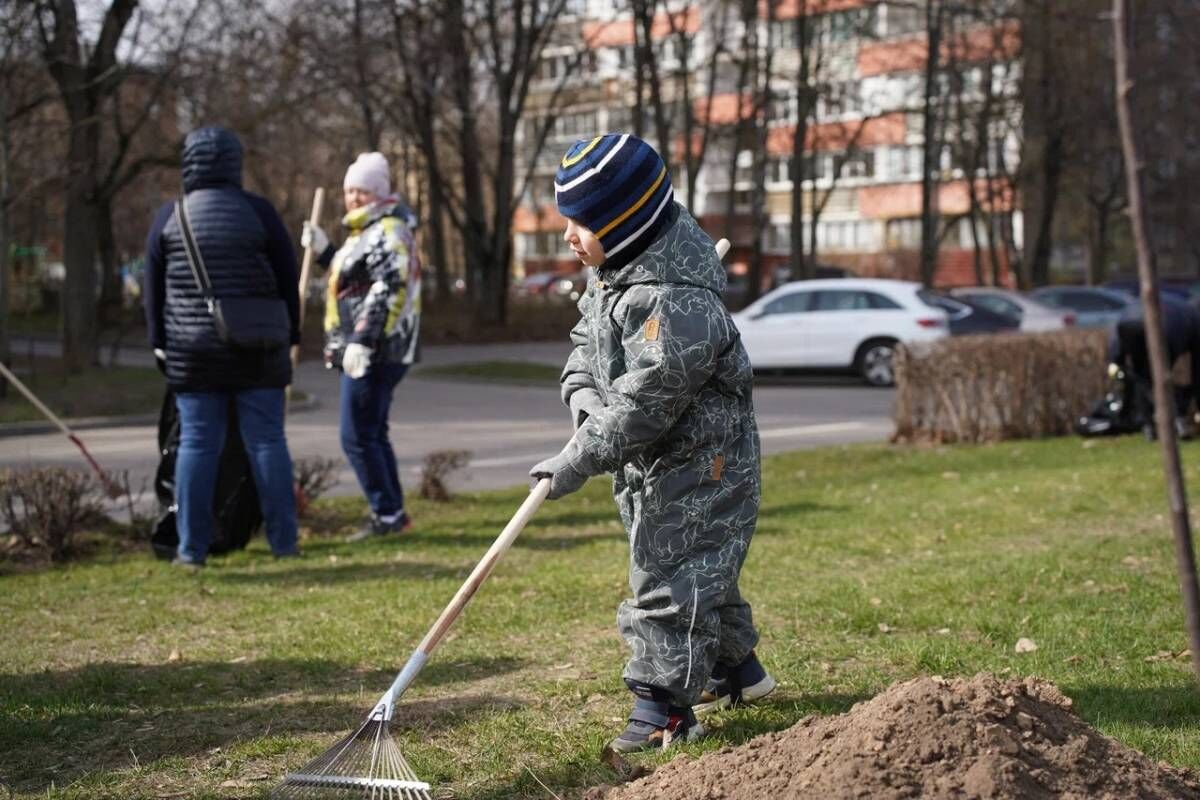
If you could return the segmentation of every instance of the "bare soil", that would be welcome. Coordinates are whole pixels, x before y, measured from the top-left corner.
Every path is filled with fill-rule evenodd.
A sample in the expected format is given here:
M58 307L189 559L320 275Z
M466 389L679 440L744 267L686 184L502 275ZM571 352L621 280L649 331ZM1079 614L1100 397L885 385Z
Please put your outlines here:
M808 716L789 729L756 738L738 747L727 747L696 760L683 755L631 784L589 789L584 800L760 800L764 798L922 798L941 799L997 798L1093 800L1136 798L1155 800L1200 799L1199 776L1158 763L1095 730L1072 712L1072 701L1052 684L1034 678L1001 681L987 674L968 679L919 678L894 685L873 699L857 704L848 713L832 717Z

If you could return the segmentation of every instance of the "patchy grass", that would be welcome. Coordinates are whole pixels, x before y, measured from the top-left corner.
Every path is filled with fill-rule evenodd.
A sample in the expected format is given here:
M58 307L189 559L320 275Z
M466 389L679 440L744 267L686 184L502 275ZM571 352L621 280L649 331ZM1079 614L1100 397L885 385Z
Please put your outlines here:
M834 448L783 456L766 462L764 514L741 581L763 634L759 655L783 684L773 703L717 716L712 738L686 747L695 754L790 725L808 713L839 713L897 680L920 674L969 675L982 671L1053 679L1075 700L1078 712L1104 732L1171 764L1200 768L1200 696L1181 652L1186 642L1156 447L1132 437L1105 441L1062 440L952 449ZM102 552L84 564L6 576L0 600L0 777L21 797L264 797L278 777L327 747L362 718L519 503L523 489L461 496L451 505L417 504L412 534L350 546L338 538L361 518L359 501L324 501L304 543L307 559L275 563L260 542L192 577L144 556ZM618 678L625 653L612 619L625 590L626 541L601 478L575 497L546 505L492 576L397 709L395 731L417 772L447 798L548 798L534 775L563 798L614 776L596 760L603 742L621 728L630 698ZM1199 444L1185 449L1190 481L1200 480ZM1013 652L1020 636L1037 642L1036 653Z
M556 366L533 362L513 361L488 361L427 367L421 367L417 375L423 377L453 378L473 381L524 384L558 384L562 370L561 366Z
M60 359L38 356L31 361L23 354L14 354L13 372L32 392L55 413L64 418L153 413L160 408L165 387L164 377L155 369L136 367L93 367L77 374L67 374ZM9 386L5 397L0 400L0 423L45 420L44 416L14 387Z

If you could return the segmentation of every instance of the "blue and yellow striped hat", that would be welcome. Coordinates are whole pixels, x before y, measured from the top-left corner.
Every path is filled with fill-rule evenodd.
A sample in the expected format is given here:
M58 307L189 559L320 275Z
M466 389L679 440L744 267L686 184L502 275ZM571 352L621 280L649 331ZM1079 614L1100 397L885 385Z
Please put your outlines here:
M622 266L640 254L656 239L671 216L668 212L673 196L671 180L663 161L654 148L639 138L629 134L606 134L593 139L580 141L572 145L562 160L555 179L556 202L560 214L585 226L597 236L604 248L607 268Z

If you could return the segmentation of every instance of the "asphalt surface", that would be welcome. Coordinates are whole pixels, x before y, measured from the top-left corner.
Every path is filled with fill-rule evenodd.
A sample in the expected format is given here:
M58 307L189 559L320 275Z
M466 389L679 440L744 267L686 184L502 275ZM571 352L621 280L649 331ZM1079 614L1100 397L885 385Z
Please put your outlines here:
M413 369L396 391L391 416L391 434L406 487L414 486L427 453L456 449L471 451L470 466L454 474L448 483L455 489L499 488L524 483L529 466L557 452L571 434L570 419L553 386L483 383L423 374L423 367L456 363L505 360L538 362L561 366L569 351L569 344L500 344L483 346L426 347L422 364ZM824 445L885 440L891 434L892 391L869 388L850 377L765 378L755 389L755 403L765 453L770 454ZM316 363L303 363L297 372L296 387L316 399L316 407L290 415L286 426L292 457L319 456L336 458L344 464L331 495L359 493L357 484L341 453L338 431L338 377ZM82 430L79 435L104 469L129 471L134 489L151 480L158 461L155 426L140 424ZM33 465L84 465L75 446L59 433L0 437L0 468ZM146 350L127 350L120 363L139 364L153 363Z

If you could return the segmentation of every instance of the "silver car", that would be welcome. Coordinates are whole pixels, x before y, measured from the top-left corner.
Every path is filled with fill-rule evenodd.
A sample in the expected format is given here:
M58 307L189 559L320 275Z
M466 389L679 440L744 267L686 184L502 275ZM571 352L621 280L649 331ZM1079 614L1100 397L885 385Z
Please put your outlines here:
M1133 303L1138 302L1136 298L1122 293L1097 287L1079 286L1049 286L1030 291L1029 297L1063 311L1070 311L1076 314L1076 324L1081 327L1108 327L1117 323L1126 307Z
M1058 330L1076 325L1078 316L1072 311L1060 308L1055 308L1015 291L997 287L965 287L951 290L950 295L971 301L992 311L1017 321L1021 332L1032 332Z

